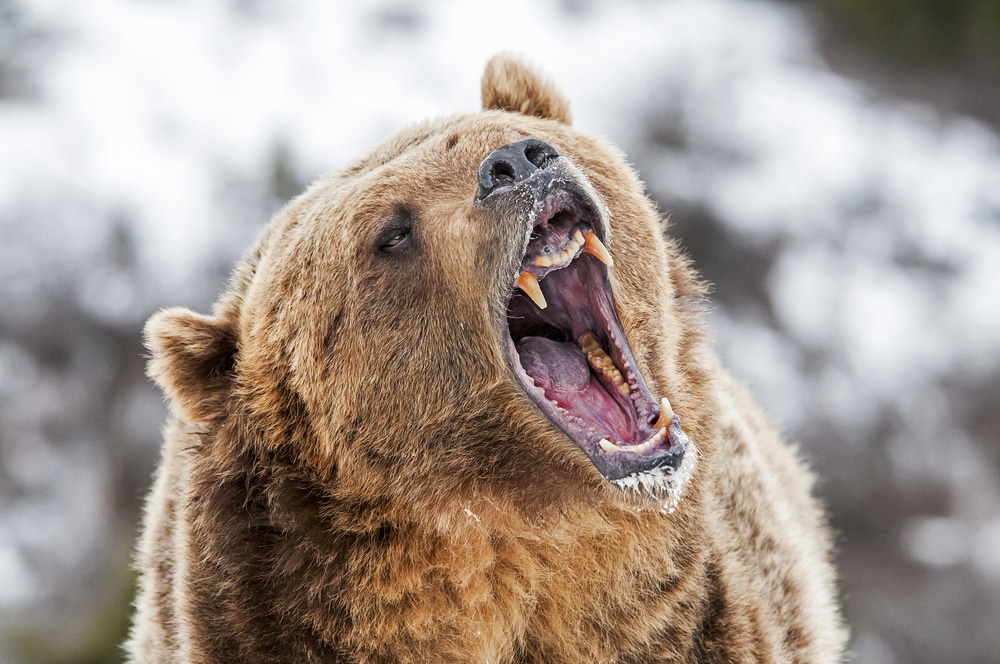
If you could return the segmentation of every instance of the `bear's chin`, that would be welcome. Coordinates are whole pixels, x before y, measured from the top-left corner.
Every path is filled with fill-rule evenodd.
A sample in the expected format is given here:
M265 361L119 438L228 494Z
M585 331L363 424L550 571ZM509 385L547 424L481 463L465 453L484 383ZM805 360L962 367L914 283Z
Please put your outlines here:
M607 230L597 204L582 187L559 183L537 195L532 208L531 232L515 286L511 290L507 305L506 356L519 386L555 427L581 448L604 478L624 489L642 490L657 498L679 494L694 458L684 459L691 445L667 399L656 400L648 389L616 312L608 271L614 264L604 244Z

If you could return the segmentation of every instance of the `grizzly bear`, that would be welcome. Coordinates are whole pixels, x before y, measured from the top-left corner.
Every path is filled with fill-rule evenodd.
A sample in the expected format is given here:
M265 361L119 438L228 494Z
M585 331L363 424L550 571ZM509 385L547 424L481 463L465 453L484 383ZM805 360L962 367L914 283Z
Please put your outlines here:
M322 178L278 213L243 261L210 316L173 308L156 313L146 325L150 375L167 395L171 411L159 470L147 504L139 556L140 592L127 650L135 662L838 662L846 637L837 606L829 530L811 491L812 475L747 393L718 363L700 323L706 291L620 151L571 127L568 104L549 82L509 55L490 60L482 82L482 112L418 123L346 168Z

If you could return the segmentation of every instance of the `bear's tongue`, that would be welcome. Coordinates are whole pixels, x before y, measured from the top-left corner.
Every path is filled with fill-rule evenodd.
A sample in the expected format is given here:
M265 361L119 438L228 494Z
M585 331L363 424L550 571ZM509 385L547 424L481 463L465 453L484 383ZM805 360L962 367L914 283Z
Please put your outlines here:
M517 345L523 368L534 380L536 385L548 391L553 391L565 394L577 394L586 389L590 381L590 371L583 353L576 344L557 342L544 337L530 336L522 338Z
M543 389L546 397L581 420L586 426L599 431L625 431L631 429L626 412L616 402L616 398L608 392L609 377L605 374L603 380L593 372L580 346L571 342L558 342L544 337L526 336L516 344L522 366L537 386Z

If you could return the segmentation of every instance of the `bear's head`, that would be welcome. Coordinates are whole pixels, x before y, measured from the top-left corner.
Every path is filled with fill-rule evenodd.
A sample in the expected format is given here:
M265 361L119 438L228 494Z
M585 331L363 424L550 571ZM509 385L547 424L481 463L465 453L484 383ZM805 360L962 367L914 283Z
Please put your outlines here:
M237 270L231 285L210 317L175 308L158 313L146 326L153 376L170 398L174 414L208 445L291 457L341 495L384 497L415 504L473 495L492 502L504 497L531 509L569 500L657 505L676 500L695 462L695 446L708 423L704 402L708 385L697 322L703 288L674 244L664 236L665 225L620 151L571 127L567 102L546 81L511 56L496 56L483 75L483 112L427 122L404 130L349 167L319 180L278 214Z

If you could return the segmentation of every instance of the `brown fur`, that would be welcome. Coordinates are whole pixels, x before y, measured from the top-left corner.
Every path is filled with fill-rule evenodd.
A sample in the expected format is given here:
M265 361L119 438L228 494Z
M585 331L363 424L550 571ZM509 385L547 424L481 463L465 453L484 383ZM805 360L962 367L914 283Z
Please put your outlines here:
M702 337L699 320L704 290L619 151L570 127L568 105L549 84L507 55L487 65L481 113L424 123L399 134L346 170L323 178L279 213L241 265L211 317L175 308L157 313L146 326L151 375L170 398L173 415L146 515L140 551L141 591L127 651L135 662L839 662L845 635L838 615L825 521L811 495L811 476L743 389L721 368ZM528 136L545 139L585 173L611 211L612 283L620 316L651 391L669 396L700 456L697 470L673 514L625 493L602 477L581 450L555 429L519 389L504 361L501 340L504 306L520 260L516 239L494 214L473 205L477 166L493 149ZM374 238L403 206L415 216L415 252L397 261L372 250Z

